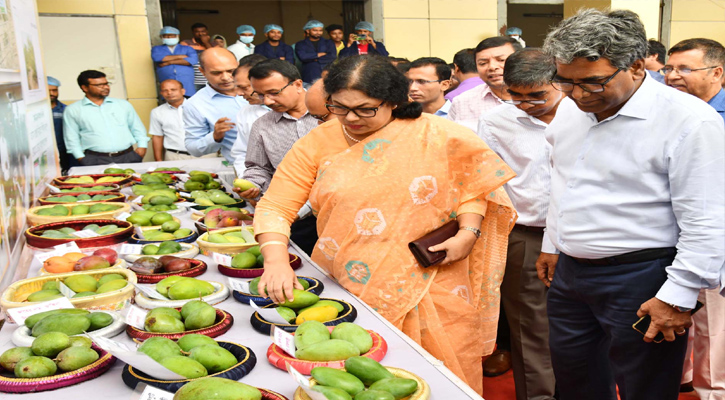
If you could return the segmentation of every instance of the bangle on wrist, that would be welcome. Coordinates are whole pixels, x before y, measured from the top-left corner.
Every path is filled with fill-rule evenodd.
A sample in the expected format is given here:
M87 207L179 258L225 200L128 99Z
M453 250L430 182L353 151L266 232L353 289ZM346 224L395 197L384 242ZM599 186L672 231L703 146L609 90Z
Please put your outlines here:
M264 243L259 246L260 250L260 251L265 247L269 245L282 245L286 247L288 246L288 243L287 243L280 241L272 240L274 241L268 241Z

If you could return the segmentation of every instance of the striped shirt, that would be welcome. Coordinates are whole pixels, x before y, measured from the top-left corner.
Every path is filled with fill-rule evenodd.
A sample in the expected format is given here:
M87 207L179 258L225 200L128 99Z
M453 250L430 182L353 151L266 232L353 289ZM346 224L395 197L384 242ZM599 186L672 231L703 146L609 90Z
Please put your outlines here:
M262 116L254 122L251 129L245 162L245 169L243 178L252 182L264 192L268 187L274 173L284 157L298 139L302 138L314 128L318 126L318 121L307 112L299 120L286 113L271 111Z
M448 119L467 127L475 132L477 131L480 117L486 112L503 103L490 89L488 85L484 83L457 96L453 101L448 114Z
M545 132L547 124L510 104L504 104L484 114L481 118L477 133L489 146L496 153L516 172L517 176L506 183L504 187L518 213L517 224L538 227L545 227L549 201L550 181L550 170L549 159L552 146L546 140Z

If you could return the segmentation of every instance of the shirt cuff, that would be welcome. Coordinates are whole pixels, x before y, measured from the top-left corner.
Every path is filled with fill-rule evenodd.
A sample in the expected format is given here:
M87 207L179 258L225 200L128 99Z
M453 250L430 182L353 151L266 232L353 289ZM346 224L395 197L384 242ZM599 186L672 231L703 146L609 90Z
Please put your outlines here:
M560 254L560 251L555 247L553 243L550 239L549 236L549 232L545 230L542 240L542 246L541 251L542 253L555 254Z
M85 156L84 152L79 152L73 151L72 154L76 159L84 158Z
M137 139L137 141L136 143L138 148L147 148L149 140L148 136L143 139Z
M694 308L696 304L700 289L682 286L668 279L662 286L655 297L663 302L685 308Z

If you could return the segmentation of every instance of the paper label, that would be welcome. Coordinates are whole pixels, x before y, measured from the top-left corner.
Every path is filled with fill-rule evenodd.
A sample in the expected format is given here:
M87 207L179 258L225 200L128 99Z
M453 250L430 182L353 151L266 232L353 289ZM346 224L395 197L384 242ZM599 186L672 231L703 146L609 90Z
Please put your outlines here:
M191 197L191 194L187 192L179 192L179 195L183 197Z
M88 238L101 236L96 232L90 229L88 229L84 230L76 231L73 235L78 237L81 238Z
M154 172L154 170L158 168L156 164L151 164L147 170L147 172Z
M313 400L328 400L328 398L321 393L313 390L308 378L303 375L288 363L286 362L287 370L292 377L308 396Z
M134 226L135 235L139 238L141 239L145 239L144 233L141 227L137 226L135 228Z
M121 247L119 251L120 254L142 254L142 251L143 245L124 243Z
M66 297L63 297L27 306L8 309L6 311L16 324L20 325L24 324L25 320L32 315L42 312L59 309L70 309L75 308Z
M260 307L252 300L250 300L250 305L254 310L258 312L261 317L268 321L273 323L289 325L288 321L281 317L275 308L266 308L264 309Z
M153 288L132 283L135 287L138 290L144 294L148 297L155 299L162 300L169 300L168 298L159 293Z
M190 175L188 174L175 174L175 175L180 181L185 182L189 179L190 179Z
M127 218L131 216L131 214L127 212L124 212L115 217L115 219L119 220L126 221Z
M132 199L132 203L141 204L142 201L144 196L140 196L136 197L133 201Z
M132 176L138 179L141 179L141 175L137 173L133 173Z
M290 356L294 357L296 349L294 342L294 336L291 334L273 325L271 334L273 339L274 344L278 346Z
M90 202L94 200L90 199L86 199L88 200L77 200L76 203L86 202Z
M179 202L174 204L178 205L176 206L179 207L188 207L197 206L198 204L191 202Z
M128 309L128 311L125 316L125 320L126 324L130 325L136 328L141 330L145 330L145 321L148 311L142 309L132 304Z
M44 263L48 259L55 256L60 256L64 255L68 253L75 252L81 253L80 249L75 242L70 242L55 246L54 245L54 250L48 252L38 253L35 256L36 259L42 263Z
M60 189L47 183L44 184L49 188L51 194L52 193L62 193Z
M232 262L232 257L230 256L219 253L212 253L212 259L218 264L219 264L227 266L231 266Z
M76 292L71 289L62 282L59 282L59 290L65 297L69 299L76 295Z
M100 347L119 359L135 368L148 374L155 378L165 380L185 380L186 378L174 372L167 369L147 355L130 348L124 344L110 339L97 336L92 333L86 335Z
M229 286L232 290L235 290L244 293L250 293L249 284L249 282L247 281L242 280L233 278L228 278Z
M140 396L137 400L173 400L174 394L160 389L150 385L142 384L146 386L145 387L142 392Z

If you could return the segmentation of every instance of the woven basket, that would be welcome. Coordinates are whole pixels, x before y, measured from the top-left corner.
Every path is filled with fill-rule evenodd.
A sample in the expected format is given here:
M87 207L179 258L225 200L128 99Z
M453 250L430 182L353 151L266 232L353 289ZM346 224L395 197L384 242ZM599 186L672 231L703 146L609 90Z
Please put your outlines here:
M80 274L92 276L97 279L105 275L114 273L123 275L129 283L138 283L134 272L126 269L118 268L109 268L97 270L75 272L42 276L21 280L12 284L4 291L0 300L0 304L3 310L26 306L33 303L23 302L30 294L41 289L45 282L57 280L61 281L67 277ZM134 285L128 284L119 290L91 296L69 299L75 308L80 308L92 310L119 311L129 304L134 292Z
M180 243L182 250L178 252L174 253L158 255L129 254L123 254L123 258L130 262L133 262L142 257L146 257L159 258L165 256L173 256L181 258L193 258L199 254L199 248L192 244L184 243Z
M110 176L115 177L124 177L124 179L117 181L113 182L101 183L94 183L96 186L109 184L116 184L122 186L131 181L133 175L125 174L91 174L82 176L91 176L95 181L102 177ZM65 182L68 178L75 177L79 177L82 175L78 175L74 176L63 176L56 178L52 182L54 186L61 186L72 187L82 185L86 184L69 183Z
M136 273L138 281L138 283L145 284L154 284L170 276L196 277L202 275L207 269L207 264L203 261L195 259L190 259L192 266L190 269L181 271L151 274Z
M109 187L112 188L105 191L112 192L119 192L121 189L121 185L115 184L102 184L98 185L94 183L90 184L62 185L57 185L52 182L52 185L60 189L71 189L80 187L81 188L91 188L95 186L100 186ZM69 192L63 193L59 193L59 195L65 195L65 194L78 196L76 195L81 194L97 193L97 190L93 191L94 190L89 190L85 191Z
M250 248L258 245L257 241L249 243L213 243L208 241L208 237L209 233L208 232L199 236L196 243L198 244L202 254L207 256L211 256L211 253L218 253L232 256L240 253ZM240 231L244 229L251 232L251 227L239 226L237 227L233 227L218 229L213 231L214 234L223 234L231 232Z
M255 330L263 334L270 335L273 325L287 332L292 333L301 325L295 324L281 324L268 321L262 317L256 310L250 317L250 323ZM345 322L353 322L357 316L357 310L349 303L343 300L327 298L320 298L320 300L330 300L340 303L343 307L343 311L339 313L336 318L322 323L327 326L335 326ZM276 307L276 304L270 304L261 308L271 308Z
M175 341L184 336L190 334L202 334L213 338L222 335L231 329L234 319L230 313L220 309L215 309L216 313L215 323L208 327L199 329L173 333L159 333L142 330L130 325L126 326L126 332L128 336L138 341L144 341L152 337L164 337Z
M38 202L42 205L57 205L76 204L80 202L66 202L54 201L57 199L64 196L69 195L75 196L74 194L68 193L58 194L50 196L38 198ZM93 196L98 194L103 195L113 195L116 197L106 200L100 200L100 202L125 202L126 196L123 194L113 191L95 191L93 192L87 192L88 196ZM79 203L85 203L89 201L82 201Z
M113 219L119 215L130 210L130 205L125 203L118 203L118 208L114 210L104 212L81 215L55 216L50 216L38 215L37 211L41 209L51 208L56 205L39 206L31 208L27 211L27 219L30 226L34 226L42 224L46 224L56 222L75 221L79 220L102 219ZM86 202L82 205L108 204L104 202ZM70 208L78 205L76 202Z
M151 298L147 296L142 292L137 293L134 299L137 306L146 309L151 309L161 307L166 307L179 308L188 302L194 300L201 300L211 305L214 305L222 302L229 297L229 289L224 284L217 282L207 281L215 287L215 292L201 298L196 298L180 300L160 300Z
M402 369L390 367L386 367L395 377L415 380L418 384L417 390L411 395L401 399L402 400L426 400L430 399L430 388L426 381L414 374L408 371ZM295 391L294 400L312 400L300 387ZM316 380L314 378L310 378L310 384L313 386L317 384Z
M133 234L133 225L125 221L109 219L99 219L97 220L73 220L37 225L26 230L25 235L27 243L31 248L44 249L50 248L64 243L75 242L79 248L103 247L121 243L126 241ZM52 229L57 230L61 228L68 227L78 230L90 224L95 224L102 226L114 224L124 229L113 234L87 238L59 239L43 237L39 234L43 231Z
M251 268L243 269L233 268L229 266L218 264L217 268L220 273L226 276L237 278L255 278L260 276L264 273L264 268ZM296 255L289 252L290 264L291 268L295 270L299 269L302 265L302 260Z

